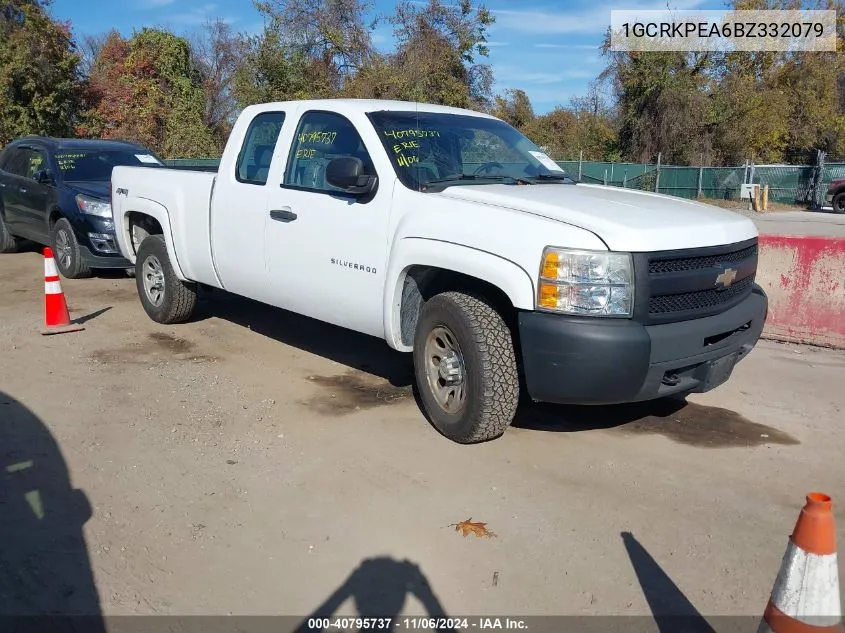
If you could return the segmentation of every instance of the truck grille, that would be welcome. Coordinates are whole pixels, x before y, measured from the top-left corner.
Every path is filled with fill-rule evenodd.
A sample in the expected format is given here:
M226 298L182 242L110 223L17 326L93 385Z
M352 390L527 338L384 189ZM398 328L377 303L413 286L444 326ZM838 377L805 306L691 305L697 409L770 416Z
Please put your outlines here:
M707 309L733 302L737 296L744 296L753 283L753 277L747 277L742 280L733 284L727 289L723 291L713 290L698 291L679 294L650 297L649 302L649 314L662 314Z
M719 256L715 255L656 260L649 263L649 274L661 274L717 267L720 264L727 265L741 261L751 257L757 257L759 247L755 244L741 250Z
M751 293L755 281L758 255L757 238L740 243L714 247L634 254L637 280L634 316L641 322L648 324L666 323L710 316L727 310L739 303ZM727 270L733 270L735 275L728 285L717 282L717 278Z

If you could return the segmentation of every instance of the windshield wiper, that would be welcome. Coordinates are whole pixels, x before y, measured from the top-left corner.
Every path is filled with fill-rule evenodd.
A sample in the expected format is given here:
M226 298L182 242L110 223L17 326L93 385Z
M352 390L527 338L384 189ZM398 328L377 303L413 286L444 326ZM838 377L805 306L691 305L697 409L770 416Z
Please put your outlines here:
M565 175L547 174L537 174L537 175L530 177L536 180L545 181L551 181L572 180L570 176Z
M449 183L467 180L475 181L480 180L486 180L499 182L506 181L511 181L517 184L532 184L528 180L511 176L471 174L457 174L443 178L427 181L425 185Z

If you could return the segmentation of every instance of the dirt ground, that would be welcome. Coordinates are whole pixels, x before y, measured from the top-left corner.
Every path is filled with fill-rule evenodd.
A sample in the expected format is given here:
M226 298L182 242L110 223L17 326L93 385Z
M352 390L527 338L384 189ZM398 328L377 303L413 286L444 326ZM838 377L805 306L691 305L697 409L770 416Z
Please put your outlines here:
M85 331L48 337L38 335L43 317L43 263L38 251L0 257L0 516L0 613L54 609L123 614L282 614L306 616L319 608L344 615L389 609L415 615L441 611L451 615L640 614L762 615L805 493L818 489L833 495L841 543L845 526L845 381L845 353L762 341L723 388L691 398L687 407L659 404L606 408L526 406L504 438L481 445L460 446L443 439L425 422L410 391L410 357L390 351L384 343L222 293L207 296L194 323L163 327L147 319L137 300L134 280L115 274L62 283L73 316L84 320ZM464 537L449 525L469 518L486 523L495 538Z

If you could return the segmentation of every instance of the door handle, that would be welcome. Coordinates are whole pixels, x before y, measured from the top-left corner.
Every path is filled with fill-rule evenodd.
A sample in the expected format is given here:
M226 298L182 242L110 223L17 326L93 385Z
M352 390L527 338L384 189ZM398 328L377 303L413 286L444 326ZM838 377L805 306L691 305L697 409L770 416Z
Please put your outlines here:
M27 188L23 187L22 187L18 190L22 193L26 193L28 191Z
M288 208L284 209L278 210L270 210L270 217L274 220L288 223L297 219L297 214L293 212Z

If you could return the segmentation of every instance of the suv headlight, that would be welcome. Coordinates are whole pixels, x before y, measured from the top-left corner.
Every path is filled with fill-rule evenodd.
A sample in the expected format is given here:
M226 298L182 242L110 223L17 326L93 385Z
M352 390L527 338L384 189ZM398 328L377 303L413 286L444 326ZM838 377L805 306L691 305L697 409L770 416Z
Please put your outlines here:
M112 218L112 211L110 203L108 202L87 197L80 194L76 196L76 201L80 211L87 214L110 219Z
M563 249L548 246L544 249L538 283L537 309L582 316L611 316L628 317L632 315L634 300L634 283L632 258L630 254L604 251L590 251Z

